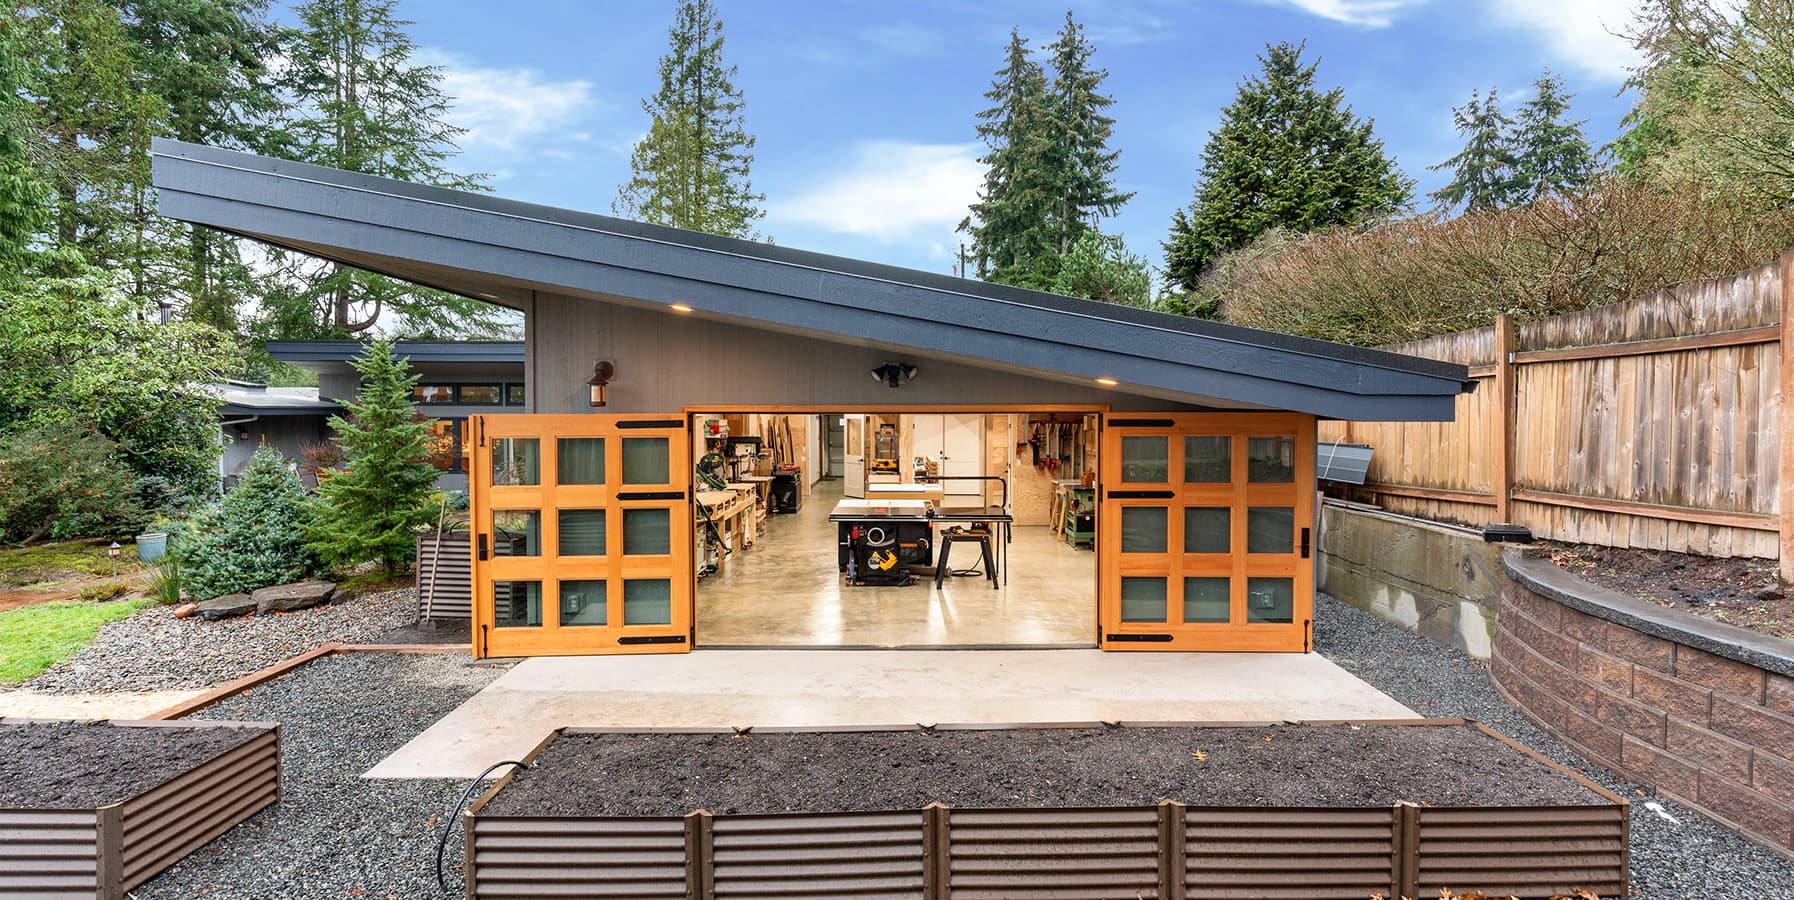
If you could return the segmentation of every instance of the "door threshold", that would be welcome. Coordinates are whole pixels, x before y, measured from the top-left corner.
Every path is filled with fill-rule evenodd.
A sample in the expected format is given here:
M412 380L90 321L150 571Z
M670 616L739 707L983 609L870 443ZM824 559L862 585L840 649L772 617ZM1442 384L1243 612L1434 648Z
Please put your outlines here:
M703 643L692 647L694 652L709 650L764 650L768 651L787 650L813 651L822 650L883 651L899 650L906 651L950 651L1099 649L1098 643L1090 642L1075 642L1071 643L1038 643L1018 644L1008 643L934 644L769 644L761 643L743 644Z

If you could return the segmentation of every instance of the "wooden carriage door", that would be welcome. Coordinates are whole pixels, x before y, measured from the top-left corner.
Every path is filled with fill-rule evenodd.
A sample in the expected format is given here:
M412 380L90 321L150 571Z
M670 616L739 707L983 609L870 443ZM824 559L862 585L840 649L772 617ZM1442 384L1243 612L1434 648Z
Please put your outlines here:
M689 651L693 634L691 466L688 429L679 415L523 415L472 416L471 528L474 545L473 647L477 657L675 652Z
M1313 565L1315 419L1309 415L1277 413L1111 414L1104 421L1098 525L1099 565L1099 621L1104 649L1305 652L1311 648Z

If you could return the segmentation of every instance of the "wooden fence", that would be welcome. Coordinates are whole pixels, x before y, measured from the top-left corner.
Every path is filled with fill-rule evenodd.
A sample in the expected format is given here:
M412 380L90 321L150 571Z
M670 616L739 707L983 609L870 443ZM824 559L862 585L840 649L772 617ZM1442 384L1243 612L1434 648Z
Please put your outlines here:
M1371 444L1376 451L1362 492L1391 511L1476 526L1502 522L1525 525L1541 538L1722 556L1780 557L1783 578L1794 578L1794 497L1794 433L1784 434L1780 424L1781 396L1794 396L1794 365L1783 358L1794 349L1794 250L1776 261L1729 277L1694 282L1632 300L1516 326L1505 316L1494 326L1401 344L1387 349L1468 365L1477 390L1458 398L1456 421L1447 423L1322 422L1320 439Z

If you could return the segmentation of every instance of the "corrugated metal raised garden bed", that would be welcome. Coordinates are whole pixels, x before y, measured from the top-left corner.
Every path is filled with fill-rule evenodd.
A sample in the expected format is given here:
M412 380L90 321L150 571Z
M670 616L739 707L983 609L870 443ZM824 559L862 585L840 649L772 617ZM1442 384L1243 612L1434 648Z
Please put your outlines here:
M1441 889L1542 898L1582 889L1615 898L1626 894L1629 823L1627 801L1471 721L1429 720L1420 722L1189 726L1157 724L692 732L562 729L531 753L532 768L499 779L464 815L469 897L777 898L781 897L994 898L1346 898L1439 896Z
M143 721L71 722L0 719L0 898L117 898L280 798L279 734L277 724Z

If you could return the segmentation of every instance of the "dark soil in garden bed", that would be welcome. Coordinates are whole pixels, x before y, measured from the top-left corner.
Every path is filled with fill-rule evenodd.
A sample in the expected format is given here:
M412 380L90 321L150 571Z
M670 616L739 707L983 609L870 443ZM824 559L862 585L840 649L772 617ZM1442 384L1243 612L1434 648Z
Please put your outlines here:
M912 809L937 801L956 807L1147 806L1168 798L1192 805L1378 807L1405 801L1443 806L1576 805L1609 802L1573 780L1469 726L1282 726L1251 728L1133 728L718 735L565 733L543 750L532 769L519 773L483 810L483 815L682 815L701 807L719 815Z
M1584 580L1640 599L1777 637L1794 639L1794 594L1779 581L1777 561L1751 558L1720 558L1662 551L1551 543L1546 545L1552 562Z
M122 802L158 786L255 737L255 729L211 727L121 727L99 722L4 722L0 724L0 808L47 809L84 809Z

